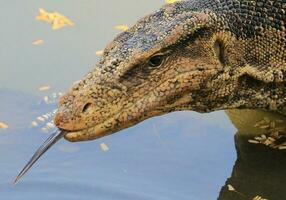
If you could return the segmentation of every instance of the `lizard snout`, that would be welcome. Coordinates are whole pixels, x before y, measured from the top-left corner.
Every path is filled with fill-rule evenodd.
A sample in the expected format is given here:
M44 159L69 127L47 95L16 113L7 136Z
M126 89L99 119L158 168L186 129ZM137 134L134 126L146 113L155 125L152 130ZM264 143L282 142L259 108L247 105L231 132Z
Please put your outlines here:
M96 107L95 106L94 103L90 100L83 101L83 99L79 100L75 99L71 102L67 102L63 103L61 101L61 105L56 114L54 118L54 122L57 127L64 130L69 131L76 131L88 128L90 124L88 122L91 120L87 120L90 116L92 108Z

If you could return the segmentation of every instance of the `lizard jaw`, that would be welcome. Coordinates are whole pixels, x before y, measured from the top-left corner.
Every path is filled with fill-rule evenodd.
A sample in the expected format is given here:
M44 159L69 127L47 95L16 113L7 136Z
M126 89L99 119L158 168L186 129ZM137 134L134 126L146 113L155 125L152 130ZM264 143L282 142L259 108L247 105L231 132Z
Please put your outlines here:
M97 139L105 136L108 135L108 131L105 127L104 129L104 122L101 126L101 124L91 127L88 128L75 131L68 131L64 136L65 139L71 142L85 141ZM111 134L110 132L109 134Z
M137 124L146 119L155 116L162 114L162 110L158 109L156 109L156 105L154 105L149 107L149 110L147 115L143 110L142 112L137 109L136 110L136 106L132 106L123 110L121 110L121 112L115 114L102 122L91 127L83 128L85 129L73 130L63 130L67 133L64 136L65 139L71 142L85 141L97 139L114 133Z
M94 140L105 136L110 135L121 130L132 126L138 123L139 123L145 119L151 117L150 115L147 117L139 117L141 116L139 113L131 119L127 119L127 114L125 113L119 113L114 116L104 121L104 122L88 128L74 131L65 131L66 133L64 136L65 139L71 142L75 142L84 141ZM153 116L159 115L161 111L152 111L150 114Z

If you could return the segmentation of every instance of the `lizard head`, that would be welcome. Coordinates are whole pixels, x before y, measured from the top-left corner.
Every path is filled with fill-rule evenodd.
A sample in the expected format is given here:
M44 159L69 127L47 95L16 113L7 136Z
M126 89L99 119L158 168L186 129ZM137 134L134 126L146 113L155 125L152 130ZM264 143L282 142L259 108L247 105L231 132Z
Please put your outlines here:
M133 27L117 36L106 48L100 61L91 71L71 88L59 101L59 108L54 120L56 125L67 132L65 138L70 141L79 141L96 139L134 125L148 118L175 111L185 110L208 111L216 108L209 103L211 94L218 91L212 85L210 80L223 68L226 61L223 55L227 48L228 37L219 37L219 33L213 29L216 16L207 11L201 12L192 10L184 1L166 6L154 13L140 20Z

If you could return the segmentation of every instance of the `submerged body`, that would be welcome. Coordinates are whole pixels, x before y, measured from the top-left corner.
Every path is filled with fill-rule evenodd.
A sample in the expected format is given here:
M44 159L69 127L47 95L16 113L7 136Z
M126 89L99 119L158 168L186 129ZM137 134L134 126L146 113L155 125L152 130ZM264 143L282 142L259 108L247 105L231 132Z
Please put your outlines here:
M133 27L117 36L106 48L103 56L99 63L84 77L78 82L60 99L59 108L54 120L59 129L63 130L64 136L68 141L78 141L91 140L111 134L134 125L146 119L174 111L189 110L200 112L210 112L216 110L234 108L256 108L285 113L286 109L286 17L286 0L189 0L167 5L137 22Z

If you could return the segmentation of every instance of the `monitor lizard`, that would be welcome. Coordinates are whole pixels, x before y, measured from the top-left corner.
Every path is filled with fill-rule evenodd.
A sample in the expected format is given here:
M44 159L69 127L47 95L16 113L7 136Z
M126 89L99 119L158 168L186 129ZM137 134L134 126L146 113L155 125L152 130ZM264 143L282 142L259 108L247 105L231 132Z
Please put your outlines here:
M59 108L54 119L55 124L61 129L66 131L65 138L70 141L79 141L95 139L134 125L146 119L174 111L189 110L200 112L209 112L217 110L235 108L250 108L270 110L282 113L286 111L285 87L286 75L286 0L189 0L167 5L155 12L139 20L133 27L117 36L105 49L102 58L91 71L72 87L59 101Z
M73 142L91 140L102 137L132 126L146 119L175 111L190 110L204 113L223 109L240 108L261 109L286 114L286 106L286 0L189 0L167 5L155 12L141 19L131 28L117 36L105 49L103 56L93 69L60 98L59 105L54 121L59 130L48 138L46 142L41 146L17 177L15 183L25 174L44 152L62 137Z

